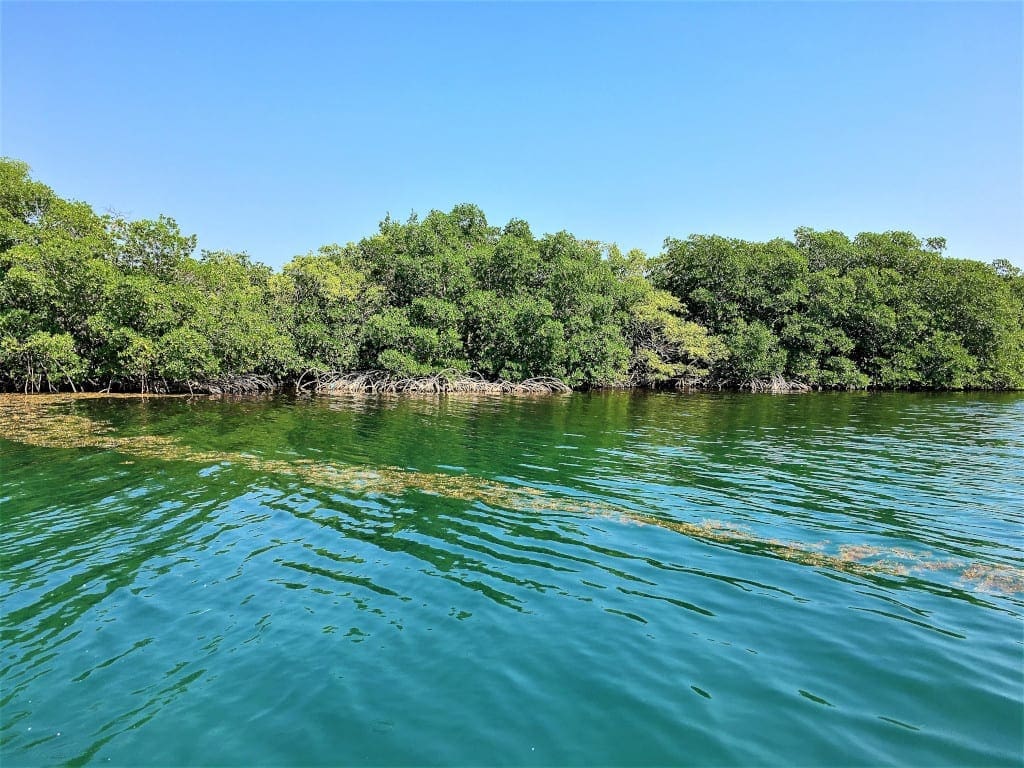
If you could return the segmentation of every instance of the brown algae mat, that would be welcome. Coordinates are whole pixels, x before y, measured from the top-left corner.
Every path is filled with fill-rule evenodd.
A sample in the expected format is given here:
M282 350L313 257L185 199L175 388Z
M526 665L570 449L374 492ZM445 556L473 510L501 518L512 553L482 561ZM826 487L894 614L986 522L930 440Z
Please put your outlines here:
M463 475L419 472L393 467L365 468L304 459L284 460L264 458L245 453L195 450L169 437L150 435L119 435L111 425L68 412L66 406L85 399L136 399L165 396L82 393L78 394L0 394L0 438L41 448L106 450L130 457L211 465L229 463L263 474L293 477L311 485L348 492L397 496L414 491L528 513L556 513L608 518L636 524L656 526L701 541L804 565L863 576L920 577L938 571L950 572L963 585L982 592L1016 594L1024 592L1024 569L1010 565L939 556L897 547L885 547L867 544L831 546L829 542L801 543L766 538L732 524L716 520L690 522L634 512L607 503L566 499L529 486L514 485Z

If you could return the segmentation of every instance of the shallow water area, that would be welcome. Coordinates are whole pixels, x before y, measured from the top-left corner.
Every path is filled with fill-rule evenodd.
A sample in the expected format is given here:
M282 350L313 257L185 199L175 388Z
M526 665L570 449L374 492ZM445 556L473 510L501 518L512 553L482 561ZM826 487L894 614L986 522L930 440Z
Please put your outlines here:
M842 764L1019 765L1024 751L1024 394L637 394L614 392L546 397L450 397L191 398L0 396L0 519L2 523L0 757L4 765L71 764L160 765L475 764L572 765Z

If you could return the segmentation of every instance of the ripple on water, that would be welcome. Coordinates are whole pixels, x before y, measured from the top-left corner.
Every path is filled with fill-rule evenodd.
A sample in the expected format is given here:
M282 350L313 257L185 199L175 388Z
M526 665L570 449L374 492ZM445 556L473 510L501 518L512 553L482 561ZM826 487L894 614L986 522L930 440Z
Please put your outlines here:
M521 763L525 764L824 763L1015 764L1021 755L1022 561L1024 399L1019 396L632 396L613 393L544 400L446 399L206 400L0 397L0 496L3 500L0 755L6 763Z

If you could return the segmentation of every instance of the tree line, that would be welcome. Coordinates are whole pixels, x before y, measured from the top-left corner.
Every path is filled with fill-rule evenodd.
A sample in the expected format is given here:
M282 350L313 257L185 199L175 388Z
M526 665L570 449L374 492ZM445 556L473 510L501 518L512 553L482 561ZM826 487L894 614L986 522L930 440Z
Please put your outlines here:
M703 235L669 240L656 258L560 232L537 237L522 219L493 227L474 204L399 221L386 217L372 237L295 257L276 272L241 253L197 250L196 236L183 234L173 219L137 220L96 213L88 204L61 199L17 160L0 159L0 388L17 391L65 390L188 391L253 380L288 387L310 373L372 371L400 379L471 370L490 380L554 377L576 388L619 386L692 386L746 388L867 388L1004 389L1024 387L1024 273L1005 260L989 263L944 257L945 241L901 232L863 233L852 239L839 232L798 229L793 238L758 242Z

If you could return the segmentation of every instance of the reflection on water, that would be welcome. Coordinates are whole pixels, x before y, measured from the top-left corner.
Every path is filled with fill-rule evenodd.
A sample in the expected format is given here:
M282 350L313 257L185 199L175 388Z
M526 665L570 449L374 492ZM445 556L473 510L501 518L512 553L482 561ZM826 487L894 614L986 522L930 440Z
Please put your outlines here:
M717 520L704 520L695 523L628 511L606 502L577 500L553 495L531 485L511 485L466 475L427 473L392 467L346 467L305 458L274 460L237 452L193 450L168 437L151 435L117 436L113 427L82 416L59 412L54 406L79 399L60 395L30 397L0 396L0 432L9 440L46 448L97 448L145 458L201 463L214 467L233 464L258 473L292 476L308 484L347 493L401 495L412 490L524 512L561 512L569 514L610 516L641 524L656 525L693 538L739 547L745 551L777 557L799 563L862 574L876 573L903 576L941 570L957 571L960 578L982 589L1011 593L1024 591L1024 570L1010 565L937 558L930 552L915 552L899 546L841 544L836 555L826 552L827 540L805 544L762 538L752 532ZM346 398L348 407L365 406L369 398Z
M1024 400L1018 396L633 396L619 393L526 401L489 398L224 399L0 396L3 604L0 751L5 763L153 762L310 763L879 762L1012 763L1020 753L1021 632ZM524 731L535 742L529 754L519 752Z

